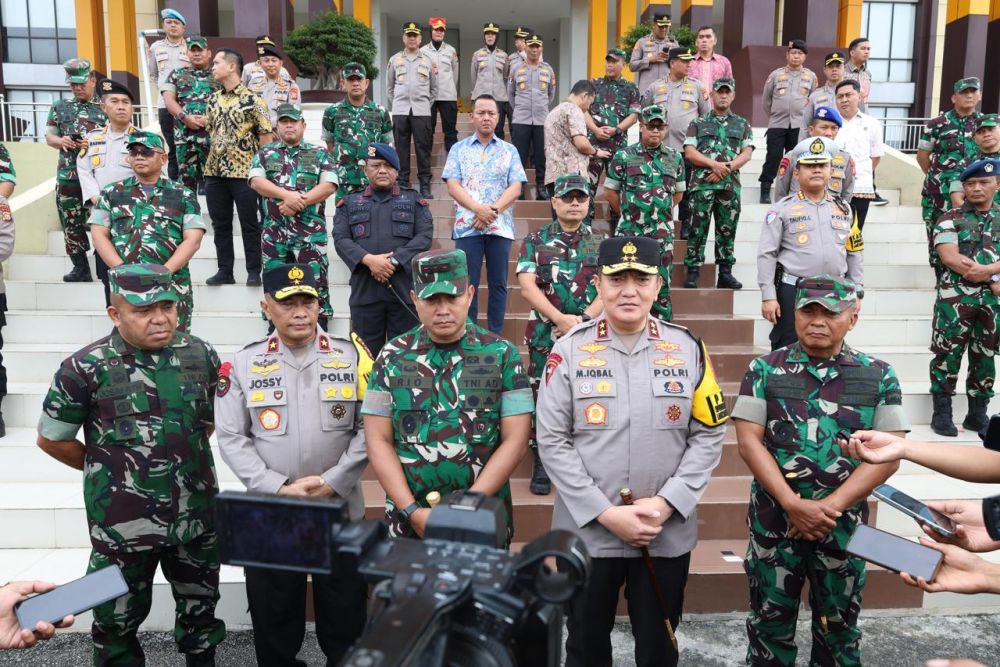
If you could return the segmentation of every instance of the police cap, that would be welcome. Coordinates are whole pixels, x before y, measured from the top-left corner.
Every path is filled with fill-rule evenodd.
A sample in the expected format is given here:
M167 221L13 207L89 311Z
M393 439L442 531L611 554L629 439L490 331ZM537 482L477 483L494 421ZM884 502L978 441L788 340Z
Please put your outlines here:
M271 295L278 302L297 294L303 294L316 298L320 297L315 275L311 267L303 262L294 264L282 264L264 271L262 278L264 292Z
M659 244L656 240L646 237L631 237L624 236L608 238L602 241L599 247L598 264L603 275L611 275L628 270L632 270L651 275L658 273L660 260Z
M113 94L120 94L128 96L132 103L135 104L135 98L132 92L129 88L122 84L109 78L105 78L98 82L97 89L99 95L101 96Z

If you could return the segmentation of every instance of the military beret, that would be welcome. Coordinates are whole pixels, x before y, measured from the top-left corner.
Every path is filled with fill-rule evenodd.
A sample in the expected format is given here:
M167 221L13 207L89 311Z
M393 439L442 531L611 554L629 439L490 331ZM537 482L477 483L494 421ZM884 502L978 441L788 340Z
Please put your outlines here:
M817 106L814 110L812 119L834 122L839 127L843 127L843 120L840 114L835 108L828 106Z
M303 116L301 110L293 104L287 103L281 103L276 109L276 117L279 121L283 118L290 118L294 120L302 120Z
M400 161L397 151L390 145L383 143L372 143L368 145L366 154L368 159L380 159L386 161L398 171L400 168Z
M134 104L135 102L135 98L132 92L129 88L122 84L109 78L105 78L98 82L97 89L98 94L101 96L112 94L118 94L127 95Z
M992 159L981 159L972 163L961 172L960 181L964 182L970 178L974 178L994 176L1000 176L1000 160Z
M193 35L186 38L186 42L188 49L196 47L203 49L208 49L208 43L206 38L200 35Z
M461 250L431 250L416 255L411 262L414 292L419 299L426 299L437 294L443 294L455 296L462 294L468 288L468 270L466 254Z
M676 47L670 49L668 53L668 62L675 60L690 61L695 57L688 47Z
M606 55L606 60L615 59L623 61L627 58L627 54L623 49L613 48L608 51Z
M499 25L493 22L484 23L483 30L484 33L498 33L500 30Z
M736 84L734 79L726 77L714 80L712 88L716 91L723 87L728 88L732 91L735 91Z
M130 304L136 306L143 306L160 301L179 301L179 296L172 283L172 274L165 266L156 264L122 264L110 269L108 274L111 293L120 295Z
M645 124L647 124L654 120L660 120L667 124L667 118L665 109L660 105L653 104L645 107L640 111L640 120Z
M811 303L818 303L831 312L839 313L857 306L857 288L855 283L849 279L827 274L801 278L797 284L795 309L800 309Z
M620 236L606 239L601 242L598 253L598 264L603 275L610 275L629 270L633 270L652 275L658 273L660 261L659 243L654 239L647 237L636 237Z
M282 60L283 57L277 46L269 44L259 44L257 47L257 52L258 58L268 56L272 56Z
M92 72L90 61L78 58L68 60L62 65L66 73L66 83L81 84L86 83Z
M183 15L178 11L174 9L169 8L163 10L160 12L161 20L166 20L170 19L177 20L186 26L186 21Z
M409 21L403 24L403 34L421 34L422 30L418 24L412 21Z
M589 181L579 174L572 173L558 177L554 183L554 189L553 196L560 197L574 191L579 191L588 196L590 195Z
M518 26L515 31L515 38L525 38L534 31L530 27Z
M957 93L967 89L981 90L982 86L980 79L977 77L967 77L956 81L953 87L953 91Z
M154 149L165 151L165 143L163 139L158 133L140 130L131 133L127 136L126 143L127 148L133 145L142 145Z
M657 13L653 15L653 21L656 25L669 27L671 24L671 20L669 15L664 13Z
M428 20L428 25L433 29L439 29L437 28L445 29L447 24L446 23L446 19L442 17L430 17Z
M801 51L806 54L808 53L808 49L805 41L800 39L794 39L787 42L786 47L786 51L789 50L796 49Z
M1000 115L988 113L986 114L981 114L976 124L976 130L986 127L995 127L1000 126Z
M367 71L364 65L356 62L351 62L344 66L341 71L341 76L346 79L352 77L367 78Z
M262 277L263 291L272 296L275 300L280 301L296 294L304 294L318 299L319 293L314 272L308 264L297 264L293 263L279 265L264 271Z
M831 162L833 158L833 152L837 151L836 143L825 137L812 137L803 140L793 149L792 155L797 157L797 162L801 164L822 164Z
M536 33L532 33L527 37L525 42L526 46L536 45L543 46L543 39L540 35Z
M836 51L830 53L825 56L824 61L824 65L827 66L838 62L842 64L847 63L845 58L840 52Z

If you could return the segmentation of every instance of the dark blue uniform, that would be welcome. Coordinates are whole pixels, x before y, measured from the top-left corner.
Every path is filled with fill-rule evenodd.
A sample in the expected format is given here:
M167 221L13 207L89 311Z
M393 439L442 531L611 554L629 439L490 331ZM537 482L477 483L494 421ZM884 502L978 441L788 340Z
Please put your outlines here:
M395 185L390 190L375 190L369 185L364 191L349 195L338 203L333 232L335 250L351 271L350 283L351 293L349 301L353 330L364 340L373 356L377 356L384 343L418 325L410 295L412 280L410 262L416 254L430 249L433 235L433 216L427 203L416 190ZM382 254L391 252L398 265L388 284L377 281L362 260L367 254Z

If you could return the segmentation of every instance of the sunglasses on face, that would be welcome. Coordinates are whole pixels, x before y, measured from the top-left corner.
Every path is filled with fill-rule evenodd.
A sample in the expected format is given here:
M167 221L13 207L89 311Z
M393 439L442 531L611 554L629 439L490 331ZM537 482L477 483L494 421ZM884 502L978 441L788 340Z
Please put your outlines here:
M151 148L146 146L136 146L128 148L128 152L130 156L151 157L157 153L156 149Z
M570 193L559 196L559 199L564 203L584 203L589 199L589 195L577 192L578 193Z

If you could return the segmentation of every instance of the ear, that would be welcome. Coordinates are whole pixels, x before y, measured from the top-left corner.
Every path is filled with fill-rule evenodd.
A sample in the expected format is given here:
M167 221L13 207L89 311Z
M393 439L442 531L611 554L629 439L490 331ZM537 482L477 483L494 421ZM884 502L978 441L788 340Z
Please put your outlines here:
M112 305L107 307L107 313L112 322L115 327L119 326L121 322L121 314L119 309Z

